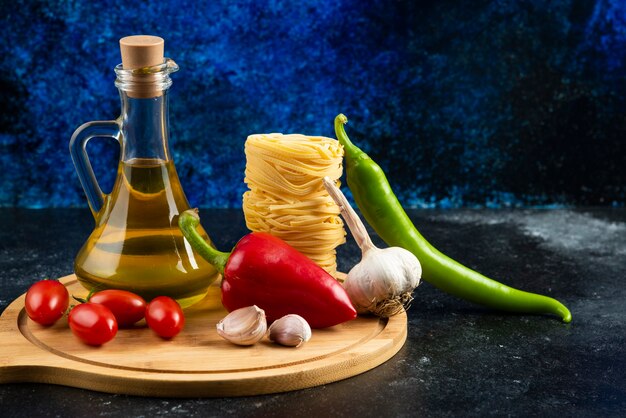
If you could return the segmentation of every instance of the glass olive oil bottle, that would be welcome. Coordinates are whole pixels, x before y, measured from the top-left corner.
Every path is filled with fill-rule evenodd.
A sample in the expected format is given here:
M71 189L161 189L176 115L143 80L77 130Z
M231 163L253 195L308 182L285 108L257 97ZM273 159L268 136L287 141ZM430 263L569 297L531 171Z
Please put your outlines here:
M120 92L122 109L120 117L113 121L89 122L77 129L70 142L70 152L97 225L75 258L75 275L88 290L111 288L129 290L149 300L157 296L166 295L174 298L184 307L194 304L205 296L209 286L217 277L217 271L194 251L178 229L178 215L189 208L169 150L168 106L167 95L171 83L170 74L179 68L172 60L163 58L163 39L151 36L132 36L121 39L122 63L115 68L117 78L115 83ZM97 182L85 150L87 140L97 136L112 137L118 140L121 148L117 177L111 193L107 195L102 192Z

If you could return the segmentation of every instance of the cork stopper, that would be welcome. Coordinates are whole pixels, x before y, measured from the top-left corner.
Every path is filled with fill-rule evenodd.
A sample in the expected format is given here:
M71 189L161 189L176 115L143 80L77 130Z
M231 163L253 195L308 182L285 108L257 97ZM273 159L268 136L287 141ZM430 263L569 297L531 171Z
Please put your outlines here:
M164 40L160 37L148 35L136 35L125 37L119 40L123 67L125 69L135 69L162 64L164 60Z
M158 65L164 63L164 41L161 37L148 35L134 35L122 38L119 42L122 60L122 67L126 70L131 70ZM157 86L155 82L158 78L153 74L139 74L133 75L134 83L137 86L132 90L128 91L128 96L136 98L148 98L161 96L162 92Z

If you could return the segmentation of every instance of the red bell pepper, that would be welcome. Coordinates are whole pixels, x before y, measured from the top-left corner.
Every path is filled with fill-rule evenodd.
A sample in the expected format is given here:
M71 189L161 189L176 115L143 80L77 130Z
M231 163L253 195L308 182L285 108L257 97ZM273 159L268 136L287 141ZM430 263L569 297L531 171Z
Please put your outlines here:
M256 305L264 310L269 322L288 314L297 314L305 318L312 328L325 328L356 318L356 311L347 294L339 282L311 260L278 238L266 233L254 232L243 237L229 254L213 249L201 236L196 229L200 222L197 209L185 211L179 218L179 226L185 237L196 251L222 274L221 292L222 304L229 312L242 307Z

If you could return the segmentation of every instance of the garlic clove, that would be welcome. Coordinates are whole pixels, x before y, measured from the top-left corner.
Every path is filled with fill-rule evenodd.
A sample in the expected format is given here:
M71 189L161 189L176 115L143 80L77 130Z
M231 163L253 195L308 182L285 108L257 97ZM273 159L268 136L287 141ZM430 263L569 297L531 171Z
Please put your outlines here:
M216 326L218 334L223 338L237 345L253 345L264 337L267 331L267 323L264 311L255 305L231 311L228 315L218 322Z
M303 343L309 341L312 335L311 329L307 321L301 316L294 314L289 314L273 322L269 329L269 337L270 341L283 345L293 347L298 347Z

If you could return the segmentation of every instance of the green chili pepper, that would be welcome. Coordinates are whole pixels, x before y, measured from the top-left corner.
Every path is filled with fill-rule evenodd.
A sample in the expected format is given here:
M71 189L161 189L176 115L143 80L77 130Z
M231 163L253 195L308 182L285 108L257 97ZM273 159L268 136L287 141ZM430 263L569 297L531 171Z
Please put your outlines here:
M571 313L563 304L552 298L515 289L498 282L466 267L437 250L419 233L405 212L391 188L382 169L370 157L351 142L344 129L347 119L345 115L341 114L335 118L335 129L338 140L344 148L347 183L360 210L368 222L388 245L402 247L410 251L419 259L423 269L423 279L445 292L465 300L499 310L526 313L551 313L559 316L568 324L571 320Z

